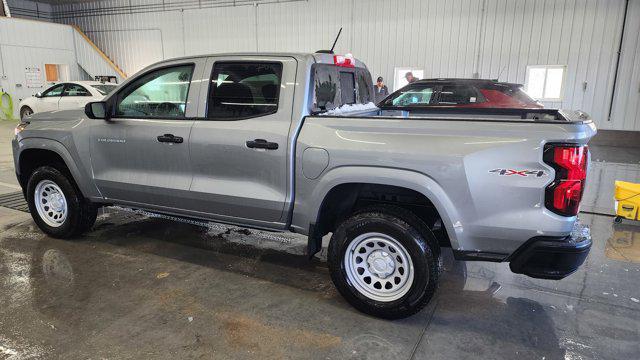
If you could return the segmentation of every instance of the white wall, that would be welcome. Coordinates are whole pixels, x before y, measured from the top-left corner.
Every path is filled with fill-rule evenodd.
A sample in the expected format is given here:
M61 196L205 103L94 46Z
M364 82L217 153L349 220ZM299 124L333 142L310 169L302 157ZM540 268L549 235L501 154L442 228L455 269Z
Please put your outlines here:
M425 77L472 77L476 72L481 77L524 83L527 65L553 64L568 66L563 102L545 104L552 107L581 109L591 113L601 129L640 129L637 102L624 97L631 87L640 86L631 74L637 69L638 58L625 57L619 79L629 79L618 95L611 122L608 118L616 58L621 32L625 0L318 0L278 2L259 0L258 5L200 8L195 1L147 0L113 0L90 3L54 6L54 13L61 17L58 21L78 24L128 75L160 59L186 55L233 51L284 51L307 52L329 48L339 28L344 28L337 52L350 52L367 63L374 77L380 75L392 82L394 67L412 66L425 69ZM637 52L639 0L631 0L625 48L630 52Z
M18 118L18 102L23 98L30 96L44 89L50 85L45 82L45 63L54 64L68 64L71 79L77 79L81 76L76 61L72 27L46 22L8 18L0 18L0 87L13 99L13 117ZM35 88L27 88L25 81L25 68L31 66L41 68L43 83L41 87Z
M632 130L636 130L640 129L640 1L636 0L631 0L628 11L627 22L625 27L625 31L617 86L613 111L611 119L612 125L615 129Z
M109 75L116 76L118 81L122 81L116 70L96 51L94 47L71 26L49 22L31 20L25 19L0 17L0 86L3 92L9 95L13 102L13 118L19 118L19 112L18 105L19 101L49 87L52 83L46 81L45 64L56 64L67 65L69 70L69 80L90 80L96 75ZM42 81L41 86L35 87L27 87L25 67L36 67L40 69ZM0 119L6 117L0 111Z

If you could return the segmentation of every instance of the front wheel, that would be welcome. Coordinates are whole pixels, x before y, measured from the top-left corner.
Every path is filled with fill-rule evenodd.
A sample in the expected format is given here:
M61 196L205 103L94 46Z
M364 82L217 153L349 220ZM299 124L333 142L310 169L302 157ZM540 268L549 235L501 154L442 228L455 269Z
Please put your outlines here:
M333 234L329 247L328 260L332 279L338 290L349 303L361 311L376 316L391 319L403 318L419 312L430 300L436 291L438 281L437 242L433 235L415 215L401 208L390 206L376 206L360 211L344 221Z
M95 223L98 208L85 199L75 185L69 175L54 167L44 166L35 170L29 178L27 185L27 200L30 212L35 222L41 230L53 237L60 238L68 238L78 235L87 230Z

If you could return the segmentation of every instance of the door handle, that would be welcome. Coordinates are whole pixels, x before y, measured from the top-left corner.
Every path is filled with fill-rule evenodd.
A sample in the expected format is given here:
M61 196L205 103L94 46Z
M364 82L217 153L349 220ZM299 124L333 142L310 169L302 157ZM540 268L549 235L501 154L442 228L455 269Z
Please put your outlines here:
M165 134L157 137L158 142L165 143L177 143L175 144L183 143L183 138L178 136L174 136L173 134Z
M278 143L270 142L266 140L262 139L254 139L256 140L248 141L246 142L246 146L249 148L257 148L271 150L275 150L279 148L279 147Z

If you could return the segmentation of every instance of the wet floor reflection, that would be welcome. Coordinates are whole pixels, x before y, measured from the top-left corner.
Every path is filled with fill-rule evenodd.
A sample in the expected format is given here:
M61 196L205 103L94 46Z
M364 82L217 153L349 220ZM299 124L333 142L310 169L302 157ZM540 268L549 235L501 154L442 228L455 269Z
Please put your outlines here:
M636 263L640 263L640 222L636 222L635 224L613 224L613 232L611 236L607 241L605 252L606 257L613 260L623 261Z
M443 256L445 270L438 296L438 306L429 329L429 335L419 347L425 358L434 359L446 359L452 346L459 358L491 358L495 359L520 357L527 358L564 359L566 353L556 332L556 326L546 306L539 302L535 294L517 293L502 285L494 269L475 266L469 267L466 262L455 261L450 251L444 251Z
M0 334L22 334L2 340L20 351L20 344L40 344L60 357L163 357L164 353L179 357L200 357L215 353L222 357L258 357L263 353L278 357L315 358L409 358L415 347L416 358L449 358L630 358L638 352L640 311L591 299L583 291L607 281L607 272L587 277L584 272L565 282L542 282L511 274L505 264L455 262L449 249L444 251L441 287L433 301L422 313L401 321L384 321L358 313L336 293L323 260L307 261L301 254L305 245L304 238L282 243L269 243L245 233L209 231L197 226L118 213L102 215L95 231L74 242L33 236L38 233L28 222L0 233ZM612 226L608 233L600 224L597 236L610 237L608 243L594 253L586 270L591 274L603 258L607 265L637 259L636 227Z

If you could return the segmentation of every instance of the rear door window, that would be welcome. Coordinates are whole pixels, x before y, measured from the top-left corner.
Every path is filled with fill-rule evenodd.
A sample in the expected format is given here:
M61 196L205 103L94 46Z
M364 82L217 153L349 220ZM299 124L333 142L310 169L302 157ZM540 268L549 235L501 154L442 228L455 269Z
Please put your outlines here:
M64 90L62 96L91 96L90 92L87 89L80 85L76 84L67 84L67 85Z
M480 95L474 86L466 85L443 85L439 94L438 101L438 105L463 105L481 102Z
M263 116L277 112L282 74L282 64L266 62L215 62L209 87L207 118L214 119L235 120Z

